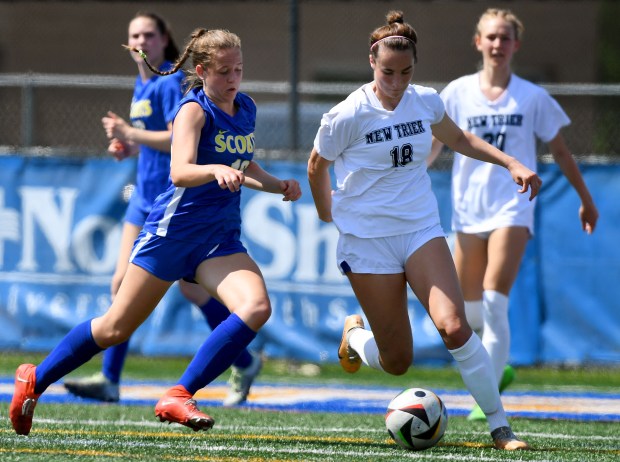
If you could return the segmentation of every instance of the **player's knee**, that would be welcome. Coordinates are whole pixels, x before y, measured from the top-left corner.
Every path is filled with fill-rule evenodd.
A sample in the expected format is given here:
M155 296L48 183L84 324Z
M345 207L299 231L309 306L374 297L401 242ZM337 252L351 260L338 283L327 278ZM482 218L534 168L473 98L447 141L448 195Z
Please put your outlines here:
M262 325L266 323L270 317L272 312L271 305L268 299L266 298L261 300L254 305L253 310L253 318Z
M104 348L108 348L122 343L128 340L131 336L131 332L129 332L125 329L109 328L104 329L100 329L96 337L93 335L94 340L100 347Z
M394 356L381 356L381 365L386 372L392 375L400 376L405 374L407 372L413 361L413 352L404 352Z
M91 332L94 340L97 345L103 348L108 348L117 345L126 341L131 337L133 331L126 323L111 319L109 316L104 315L102 317L93 319L91 323Z
M460 343L464 339L463 343L471 336L471 329L464 318L462 318L455 314L452 314L443 316L439 319L433 319L441 336L445 343L450 344L455 343Z
M264 297L250 302L243 306L239 307L233 311L235 313L246 322L250 328L257 330L267 322L271 315L272 309L268 298Z

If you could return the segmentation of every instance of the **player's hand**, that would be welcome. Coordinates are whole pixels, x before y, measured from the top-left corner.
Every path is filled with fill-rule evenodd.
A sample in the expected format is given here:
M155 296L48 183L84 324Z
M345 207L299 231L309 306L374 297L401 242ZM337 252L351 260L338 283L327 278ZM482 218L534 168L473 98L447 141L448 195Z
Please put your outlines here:
M125 159L131 155L131 151L130 147L121 141L116 138L114 138L110 141L107 152L114 157L117 161L121 161Z
M525 193L530 189L530 194L529 201L533 200L539 192L542 184L542 179L534 172L516 160L513 160L507 167L514 181L522 187L517 191L520 193Z
M110 139L116 138L122 141L127 140L127 135L131 127L127 122L112 111L108 111L107 116L102 118L102 125L106 133L106 136Z
M579 211L579 215L582 225L582 229L588 234L592 234L596 226L598 220L599 214L598 210L594 204L581 204Z
M301 196L301 189L299 184L297 180L293 179L288 179L280 181L280 188L283 195L283 201L294 201L298 200Z
M245 181L245 176L242 171L223 165L214 165L213 174L221 189L227 189L232 192L239 191L240 187Z

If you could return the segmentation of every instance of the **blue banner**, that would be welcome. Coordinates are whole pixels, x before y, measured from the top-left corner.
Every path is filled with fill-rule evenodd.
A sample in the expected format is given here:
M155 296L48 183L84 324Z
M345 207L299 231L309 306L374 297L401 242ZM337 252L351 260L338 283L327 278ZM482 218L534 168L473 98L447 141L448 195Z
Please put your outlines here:
M116 260L128 188L135 175L135 162L91 159L0 157L0 349L50 351L73 325L103 313L109 305L109 284ZM598 228L591 237L581 231L578 216L579 199L555 165L540 165L544 185L538 203L536 234L529 244L510 301L512 336L511 360L516 364L555 363L620 362L620 312L617 308L620 297L620 258L618 247L620 217L610 198L618 197L620 185L613 181L620 171L620 166L583 166L583 173L602 214ZM252 257L257 261L265 277L274 313L251 346L269 357L283 357L319 363L335 361L345 315L362 312L345 277L341 275L335 263L336 227L318 220L307 183L305 164L274 161L262 165L275 176L299 179L304 195L297 203L283 202L279 196L245 189L242 196L243 239ZM155 311L132 337L131 351L149 355L192 355L210 332L199 310L189 305L174 285ZM409 306L417 363L442 363L452 360L422 306L410 292ZM430 172L445 230L450 226L450 172Z

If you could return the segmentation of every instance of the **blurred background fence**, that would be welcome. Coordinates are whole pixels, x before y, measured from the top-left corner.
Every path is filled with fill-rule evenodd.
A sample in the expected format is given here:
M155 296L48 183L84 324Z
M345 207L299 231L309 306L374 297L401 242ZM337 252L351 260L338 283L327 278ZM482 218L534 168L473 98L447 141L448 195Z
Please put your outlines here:
M18 152L25 154L96 156L106 155L106 139L99 119L109 110L125 115L135 81L133 76L30 74L0 74L0 130L1 136L0 149L5 153ZM290 104L291 82L245 81L241 89L251 94L258 104L256 135L259 157L276 159L301 160L308 156L322 114L364 82L337 83L303 82L297 83L298 103ZM572 124L564 133L574 154L583 162L607 162L620 160L620 84L564 84L543 84L571 116ZM446 84L439 82L422 82L440 91ZM541 146L538 154L544 159L545 147ZM442 168L448 164L444 162L437 167Z
M620 14L620 2L605 0L494 1L432 0L405 1L331 0L88 1L0 1L0 152L66 154L84 156L105 155L106 141L99 119L110 109L127 118L135 70L134 63L119 45L126 42L128 21L139 10L155 11L168 21L179 48L195 27L226 28L238 33L243 40L245 81L242 88L257 101L259 108L256 133L260 156L301 160L307 156L322 113L362 83L371 79L367 48L368 34L384 22L387 10L402 9L406 20L414 25L419 35L418 61L413 81L441 89L446 82L475 70L480 56L470 43L475 24L481 13L489 6L511 8L525 24L524 42L514 61L515 72L548 88L572 118L572 126L564 132L572 151L583 161L617 160L620 155L620 36L616 22Z

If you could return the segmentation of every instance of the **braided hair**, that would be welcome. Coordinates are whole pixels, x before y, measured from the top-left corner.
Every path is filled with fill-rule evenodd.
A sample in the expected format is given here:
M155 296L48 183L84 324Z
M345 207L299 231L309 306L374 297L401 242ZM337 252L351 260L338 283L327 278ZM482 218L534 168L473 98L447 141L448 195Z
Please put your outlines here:
M219 29L210 30L202 28L198 28L193 31L182 54L176 61L171 69L167 71L161 71L152 65L143 51L126 45L122 45L128 50L139 53L148 67L153 73L163 76L173 74L179 70L191 55L193 69L186 71L187 75L186 82L188 90L197 86L202 86L202 82L195 73L195 69L197 65L208 67L212 62L216 53L222 49L237 48L241 48L241 40L237 35L227 30Z

